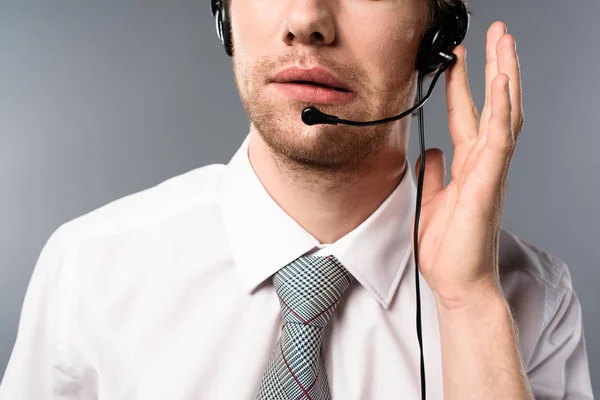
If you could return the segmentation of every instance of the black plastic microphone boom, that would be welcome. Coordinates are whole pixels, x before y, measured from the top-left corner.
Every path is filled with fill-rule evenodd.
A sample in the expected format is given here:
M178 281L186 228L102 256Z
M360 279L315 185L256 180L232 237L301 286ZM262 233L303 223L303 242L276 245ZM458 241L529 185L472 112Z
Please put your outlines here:
M303 122L307 125L326 124L335 125L339 124L337 123L355 126L371 126L395 121L405 117L422 107L430 97L437 81L443 72L453 63L456 57L453 53L453 57L452 61L441 67L435 75L424 98L418 103L409 109L395 116L383 119L363 122L341 119L336 116L323 113L313 106L307 107L302 111L301 116Z

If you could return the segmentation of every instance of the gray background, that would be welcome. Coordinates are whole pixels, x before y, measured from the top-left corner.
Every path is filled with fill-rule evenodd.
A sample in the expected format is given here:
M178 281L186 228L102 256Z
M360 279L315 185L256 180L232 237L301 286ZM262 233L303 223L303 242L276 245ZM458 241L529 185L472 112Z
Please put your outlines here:
M61 224L106 203L207 163L227 162L248 131L248 122L232 79L231 63L217 41L208 0L135 1L131 0L0 0L0 230L0 373L1 377L13 346L24 293L39 252L52 231ZM596 393L600 393L600 328L598 309L600 210L598 206L600 159L596 154L600 145L597 108L600 85L596 73L600 60L596 23L600 13L600 1L516 0L482 0L469 2L474 14L466 44L469 50L469 76L476 103L483 104L485 30L494 20L503 19L516 37L523 73L526 124L511 167L509 190L505 206L504 227L565 260L570 267L576 292L582 303L591 373ZM426 110L426 146L443 148L450 163L452 150L447 131L444 91L442 81ZM414 121L410 147L410 159L414 165L418 151Z

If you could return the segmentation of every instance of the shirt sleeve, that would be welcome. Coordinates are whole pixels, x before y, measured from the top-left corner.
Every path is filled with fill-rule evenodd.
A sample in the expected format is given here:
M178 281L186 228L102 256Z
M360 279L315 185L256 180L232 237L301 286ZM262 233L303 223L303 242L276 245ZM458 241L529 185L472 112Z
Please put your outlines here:
M528 375L535 400L593 400L593 396L588 363L580 302L572 286L571 278L568 268L561 260L557 260L563 272L556 288L548 291L548 297L546 302L547 312L547 317L539 339L535 347L528 369Z
M72 288L69 284L67 272L73 261L73 252L64 244L62 226L52 233L42 249L28 284L21 312L16 339L0 388L0 400L48 400L52 399L71 400L76 399L81 400L93 398L85 393L70 362L70 351L68 343L68 306Z

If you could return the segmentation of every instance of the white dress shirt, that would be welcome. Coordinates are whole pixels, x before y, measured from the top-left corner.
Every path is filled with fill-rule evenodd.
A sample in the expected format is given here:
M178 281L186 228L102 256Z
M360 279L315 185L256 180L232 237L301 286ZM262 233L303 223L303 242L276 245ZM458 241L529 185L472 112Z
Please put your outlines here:
M269 276L305 253L336 256L356 279L332 317L323 337L323 353L332 399L355 400L420 399L419 352L415 324L415 268L411 250L411 218L414 212L416 187L410 167L398 187L364 223L332 245L322 246L272 200L254 173L247 157L248 137L228 165L210 165L179 175L151 188L119 199L58 227L42 249L25 296L16 341L0 390L0 400L92 399L115 400L254 399L281 328L281 308ZM518 324L520 347L536 399L593 399L579 301L573 290L567 266L559 259L503 230L499 250L502 286ZM422 323L428 399L443 399L440 338L434 296L421 276Z

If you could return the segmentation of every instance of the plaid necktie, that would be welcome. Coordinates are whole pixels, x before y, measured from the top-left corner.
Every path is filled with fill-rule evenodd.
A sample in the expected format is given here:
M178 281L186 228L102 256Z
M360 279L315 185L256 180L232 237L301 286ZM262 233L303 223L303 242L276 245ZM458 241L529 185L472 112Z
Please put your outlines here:
M323 360L321 356L321 343L324 330L340 299L352 281L352 277L335 257L305 256L293 261L273 276L273 282L281 303L283 322L281 336L271 356L258 393L257 400L330 400L330 393Z

